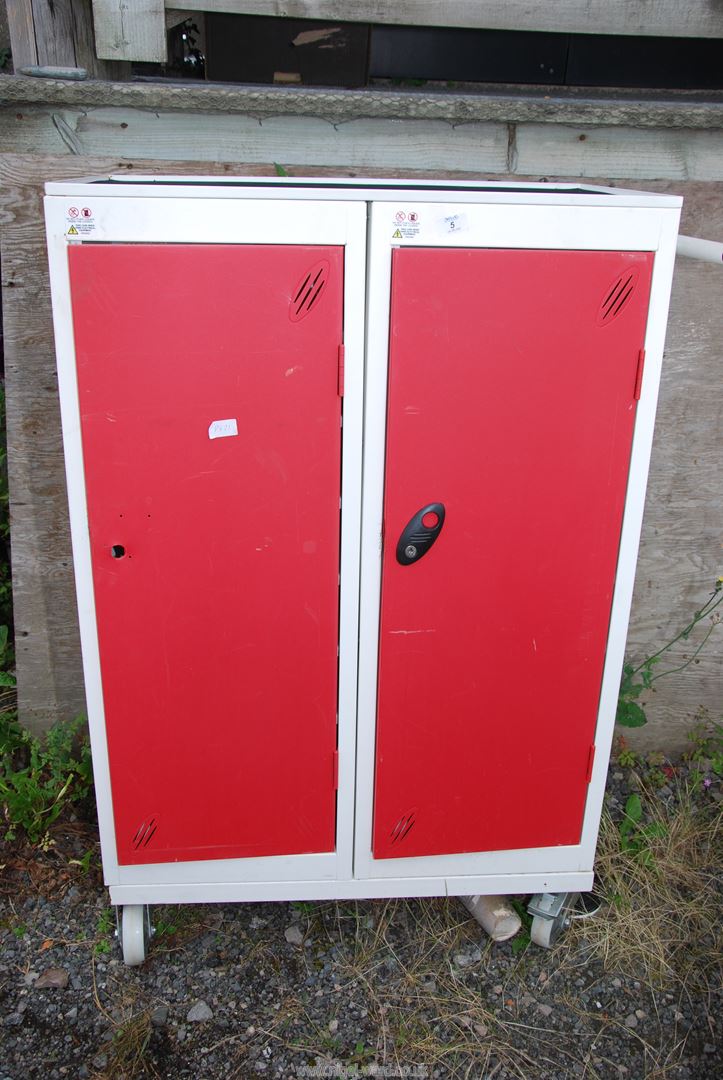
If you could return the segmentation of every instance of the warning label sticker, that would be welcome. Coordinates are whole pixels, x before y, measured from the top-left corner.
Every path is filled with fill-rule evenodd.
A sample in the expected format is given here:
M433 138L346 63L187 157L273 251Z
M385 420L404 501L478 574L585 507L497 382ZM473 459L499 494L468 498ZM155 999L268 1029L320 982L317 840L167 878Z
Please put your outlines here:
M68 224L66 235L73 237L80 237L84 235L90 234L95 231L96 225L92 209L88 207L69 206L66 216L66 221Z
M413 239L419 235L420 229L420 217L418 212L413 210L404 210L400 209L395 212L393 220L394 230L392 234L392 239L399 240L404 240Z

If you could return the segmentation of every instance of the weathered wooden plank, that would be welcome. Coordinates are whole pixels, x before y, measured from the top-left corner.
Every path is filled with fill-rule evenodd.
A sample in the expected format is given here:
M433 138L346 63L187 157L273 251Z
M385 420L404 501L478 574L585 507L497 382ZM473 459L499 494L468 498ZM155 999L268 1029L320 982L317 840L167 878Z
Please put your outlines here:
M86 111L31 109L19 114L0 111L0 139L20 153L61 153L156 158L177 161L192 152L197 160L263 162L278 160L290 165L308 162L325 166L411 169L442 168L464 171L497 171L507 168L508 125L476 123L456 126L443 121L355 120L337 125L319 118L273 117L259 120L246 116L167 113L150 113L138 110L90 109Z
M723 471L720 467L720 448L723 443L723 367L719 359L723 328L720 269L681 258L677 260L647 501L627 651L638 662L674 637L704 601L720 570L721 508L723 504ZM703 706L718 720L723 696L723 627L717 630L696 664L682 672L661 679L654 694L646 696L650 725L626 736L633 745L643 748L684 748L684 735ZM687 196L684 184L680 187L689 204L683 226L688 233L723 239L723 202L720 190ZM676 645L660 669L682 665L702 636L702 629L692 641Z
M96 53L95 36L92 11L92 0L72 0L72 8L74 23L76 66L87 69L90 79L99 79L120 81L131 79L131 64L114 60L104 60L99 58Z
M491 93L445 92L426 90L349 90L294 87L229 85L197 82L174 83L169 81L120 83L104 82L75 82L17 77L0 73L0 100L10 105L46 104L65 108L114 107L137 108L155 112L228 113L264 118L270 116L312 116L337 123L362 118L445 120L454 124L472 122L576 124L645 128L705 130L723 128L723 92L676 92L664 97L649 95L637 90L618 90L604 94L572 89L543 93L531 88Z
M699 0L683 5L667 0L563 0L553 6L531 5L525 0L452 0L442 6L434 0L407 0L391 5L372 0L247 0L196 0L185 5L187 10L226 12L366 22L496 29L550 30L560 32L717 37L723 37L723 13L714 0ZM94 0L93 1L97 56L112 60L164 62L167 57L164 8L177 9L177 0L95 0ZM51 9L60 1L52 0ZM50 0L32 0L44 4Z
M167 58L165 7L163 0L93 0L93 9L97 56L104 59L143 62L165 62Z
M514 171L526 175L545 174L553 162L556 171L579 177L605 174L633 179L720 180L723 176L723 131L698 132L641 130L634 128L521 124L516 127L513 155Z
M77 66L76 61L74 35L74 21L71 0L32 0L32 4L38 57L37 63L42 66Z
M445 0L398 0L393 5L379 0L184 0L184 7L189 10L393 24L580 33L691 37L723 37L723 10L717 0L689 0L685 4L674 0L556 0L554 4L531 3L527 0ZM166 0L166 7L178 7L178 0Z
M45 179L119 171L130 164L116 157L25 157L9 154L0 158L0 223L2 227L3 297L6 325L10 466L20 702L23 721L39 730L59 715L68 716L82 709L82 683L72 582L41 209L42 184ZM723 395L723 369L718 358L723 323L719 270L681 259L677 267L663 383L629 642L629 654L641 658L673 632L698 605L718 570L722 471L718 463ZM702 705L714 711L723 698L720 645L702 654L700 665L662 681L649 712L650 726L633 736L637 745L671 751L683 745L685 731ZM721 185L671 181L648 181L646 188L684 194L683 232L723 240L723 204ZM152 160L137 161L138 170L188 173L273 173L272 165ZM289 168L295 174L326 175L335 170L309 165ZM396 169L379 169L381 175L400 175Z
M9 28L13 63L16 69L28 65L34 65L38 63L38 58L35 35L32 4L32 0L6 0L7 15Z
M0 139L13 152L122 156L131 159L145 156L177 161L192 152L197 160L263 162L275 160L292 165L307 163L344 168L450 169L469 172L506 171L521 176L547 176L551 164L571 177L594 177L602 174L642 181L653 179L716 180L723 178L723 130L673 131L540 124L462 123L419 120L355 119L337 124L317 117L274 116L258 118L228 114L189 114L120 108L56 109L31 106L21 112L0 111Z
M85 68L91 77L121 81L130 77L130 64L107 62L96 57L92 17L91 0L8 0L7 8L14 68L36 65L79 67ZM14 82L41 83L45 80L15 78ZM14 78L5 76L6 85Z

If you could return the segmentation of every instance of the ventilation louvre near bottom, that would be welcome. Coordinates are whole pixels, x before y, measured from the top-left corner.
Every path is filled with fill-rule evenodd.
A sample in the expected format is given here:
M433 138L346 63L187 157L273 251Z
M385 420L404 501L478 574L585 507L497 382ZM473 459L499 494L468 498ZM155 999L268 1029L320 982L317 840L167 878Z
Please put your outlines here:
M151 816L140 824L131 842L134 849L137 850L147 847L156 831L158 823L156 816Z
M415 811L413 810L401 816L391 831L390 836L392 844L398 843L405 839L412 829L416 822Z

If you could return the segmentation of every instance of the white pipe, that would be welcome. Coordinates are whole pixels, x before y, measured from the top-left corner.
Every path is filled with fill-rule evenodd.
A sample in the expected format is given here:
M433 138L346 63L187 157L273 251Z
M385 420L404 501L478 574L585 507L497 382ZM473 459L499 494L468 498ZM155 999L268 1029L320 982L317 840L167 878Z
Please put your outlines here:
M682 235L678 235L677 244L677 255L722 265L723 261L723 243Z
M459 897L462 903L494 941L504 941L515 935L521 926L521 920L518 914L511 906L507 897L494 895L484 896L477 895Z

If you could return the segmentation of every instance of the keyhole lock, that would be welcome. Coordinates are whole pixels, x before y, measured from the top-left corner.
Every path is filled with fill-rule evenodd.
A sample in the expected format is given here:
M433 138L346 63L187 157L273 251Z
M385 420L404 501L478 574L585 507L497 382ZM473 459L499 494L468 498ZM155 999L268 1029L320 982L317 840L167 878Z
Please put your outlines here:
M111 556L116 559L119 559L125 557L125 546L118 544L110 546Z
M402 565L406 566L416 562L424 556L435 542L443 526L445 518L445 506L441 503L431 503L423 507L413 516L404 529L397 543L396 554L397 561Z

